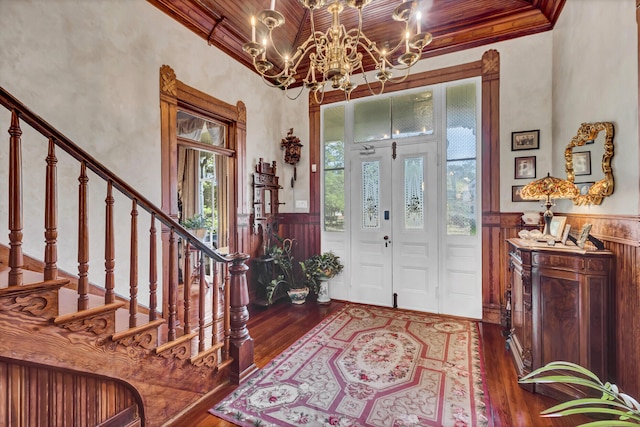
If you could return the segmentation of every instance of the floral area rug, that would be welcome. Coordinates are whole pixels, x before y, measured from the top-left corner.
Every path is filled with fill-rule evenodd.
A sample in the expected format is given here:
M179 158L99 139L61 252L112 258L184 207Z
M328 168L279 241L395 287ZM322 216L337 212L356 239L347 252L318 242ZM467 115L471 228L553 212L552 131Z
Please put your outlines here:
M489 426L485 415L486 393L477 322L429 314L350 304L317 326L209 411L213 415L241 426L369 426L390 427L413 426Z

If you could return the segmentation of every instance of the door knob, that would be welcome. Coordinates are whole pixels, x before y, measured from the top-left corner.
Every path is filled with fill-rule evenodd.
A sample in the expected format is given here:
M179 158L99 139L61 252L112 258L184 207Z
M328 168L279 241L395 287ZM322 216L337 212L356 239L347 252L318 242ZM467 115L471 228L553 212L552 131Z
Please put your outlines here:
M391 242L389 239L389 237L390 236L386 235L382 238L385 240L385 247L389 247L387 246L391 244Z
M385 240L389 240L389 236L387 235L386 235L382 238Z

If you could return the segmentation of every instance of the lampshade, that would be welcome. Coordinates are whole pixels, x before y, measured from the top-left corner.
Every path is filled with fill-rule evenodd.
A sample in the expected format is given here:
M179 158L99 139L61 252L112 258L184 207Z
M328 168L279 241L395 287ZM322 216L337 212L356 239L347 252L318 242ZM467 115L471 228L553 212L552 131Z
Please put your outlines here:
M567 180L553 177L549 173L546 177L533 181L523 187L520 194L523 199L528 200L544 200L546 209L544 213L544 218L546 226L544 230L550 230L550 226L553 215L551 208L554 204L553 200L558 199L571 199L580 195L580 191L575 184ZM552 237L547 234L543 237Z
M570 199L579 196L580 194L579 190L575 184L567 180L553 177L549 174L545 177L534 181L524 186L521 192L521 198L529 200L543 200L547 201L551 199Z

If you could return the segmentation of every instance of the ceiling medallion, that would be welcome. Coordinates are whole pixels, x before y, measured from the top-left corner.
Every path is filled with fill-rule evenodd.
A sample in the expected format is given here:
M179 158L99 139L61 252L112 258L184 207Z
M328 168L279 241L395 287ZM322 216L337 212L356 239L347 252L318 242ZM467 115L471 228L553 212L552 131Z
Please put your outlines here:
M308 70L302 85L313 92L317 104L322 102L326 84L329 83L333 89L343 90L346 99L350 99L350 94L358 85L351 80L354 74L361 73L366 84L373 95L382 94L386 82L396 83L405 80L411 68L421 57L423 48L432 41L432 34L421 31L421 19L420 12L416 12L416 0L402 1L396 8L392 16L394 20L404 24L400 42L392 49L379 49L376 43L371 41L362 30L362 10L373 0L334 0L329 2L325 9L332 15L332 24L324 33L316 30L314 23L314 11L325 7L325 0L299 0L302 5L309 10L311 34L304 42L289 51L295 53L290 56L275 46L272 35L274 30L285 23L284 15L275 10L275 0L271 0L271 8L260 12L257 18L267 29L267 33L260 44L256 40L256 17L251 18L251 41L243 44L243 50L251 56L255 70L259 73L268 84L287 90L296 81L294 76L305 59L308 63ZM340 15L345 5L358 10L358 27L347 30L340 22ZM380 90L375 93L367 80L362 59L368 57L375 65L375 77L381 84ZM266 51L269 47L270 57L275 56L285 64L281 70L275 69L274 64L267 59ZM404 72L403 76L393 79L393 71ZM302 91L302 87L300 92L294 97L287 95L290 99L296 99ZM390 60L398 54L395 65ZM409 27L413 20L415 27Z

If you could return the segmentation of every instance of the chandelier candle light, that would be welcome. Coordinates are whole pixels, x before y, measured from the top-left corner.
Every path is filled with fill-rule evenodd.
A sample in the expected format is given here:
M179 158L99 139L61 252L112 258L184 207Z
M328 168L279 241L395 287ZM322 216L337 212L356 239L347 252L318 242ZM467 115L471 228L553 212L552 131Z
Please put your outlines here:
M380 48L362 32L363 16L363 8L374 0L332 0L327 6L327 10L332 16L332 23L325 33L315 30L314 19L314 11L324 7L326 0L298 0L309 12L311 34L300 46L291 48L292 56L284 54L275 46L272 35L274 29L282 26L285 22L284 16L275 10L275 0L271 0L270 9L261 11L256 17L267 29L268 33L261 43L256 42L256 18L251 18L251 41L243 44L243 50L251 56L255 70L260 74L267 83L286 90L295 83L298 68L304 59L308 58L308 70L303 80L304 86L313 92L317 103L321 103L324 96L325 83L330 82L332 88L344 91L346 99L350 99L350 94L357 85L351 80L354 72L361 72L364 80L372 94L382 94L385 83L389 81L393 83L403 81L408 76L410 68L420 59L423 48L431 42L432 34L422 31L420 12L416 12L416 0L402 1L396 8L392 16L394 20L404 23L401 40L393 49ZM340 15L345 5L358 10L358 27L348 30L340 22ZM373 64L373 69L378 70L374 77L381 83L380 91L375 93L367 80L363 63L365 58ZM280 71L267 58L267 48L269 44L273 53L284 65ZM394 80L392 70L405 71L403 76ZM390 59L397 53L399 54L395 68ZM414 19L416 33L412 35L410 24Z

